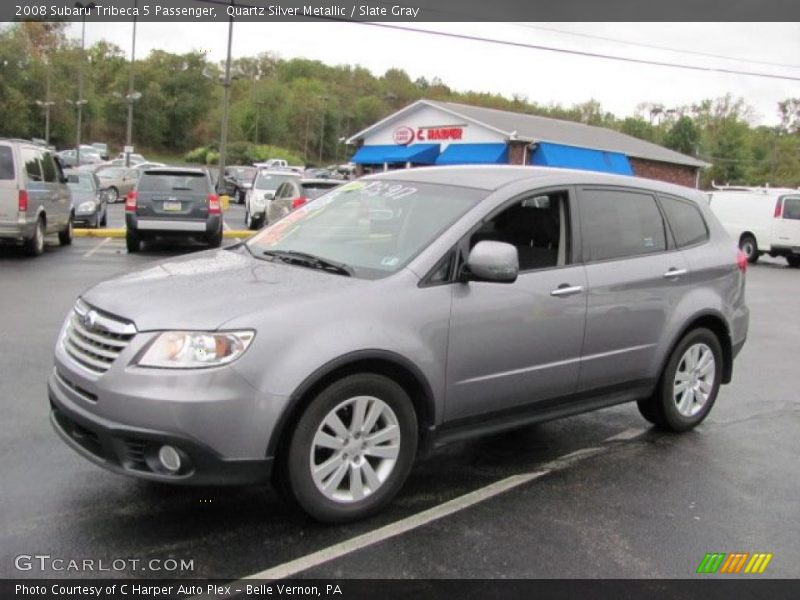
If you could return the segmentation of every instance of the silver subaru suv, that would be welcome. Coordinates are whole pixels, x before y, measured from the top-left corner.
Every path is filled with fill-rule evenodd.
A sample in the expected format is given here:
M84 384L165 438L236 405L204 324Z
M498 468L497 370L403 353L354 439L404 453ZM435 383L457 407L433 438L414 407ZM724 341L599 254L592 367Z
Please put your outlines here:
M155 481L206 484L274 482L285 495L318 520L341 523L376 512L398 492L418 455L448 442L632 401L650 423L673 431L691 430L709 414L722 384L731 381L734 359L746 340L749 316L744 294L746 262L697 191L644 179L558 169L486 166L422 168L384 173L345 184L305 205L240 244L164 262L96 285L79 297L58 338L49 390L52 424L65 442L86 458L112 471Z

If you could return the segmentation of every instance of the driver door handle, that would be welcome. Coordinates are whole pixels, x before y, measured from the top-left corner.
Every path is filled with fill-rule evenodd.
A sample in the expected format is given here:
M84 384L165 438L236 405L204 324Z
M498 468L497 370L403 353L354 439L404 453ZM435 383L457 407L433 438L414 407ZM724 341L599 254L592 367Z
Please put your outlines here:
M668 279L675 278L688 274L688 269L681 269L671 268L665 273L664 273L663 277Z
M577 294L582 293L584 289L583 286L572 286L568 284L562 284L556 289L551 291L550 295L556 297L565 297Z

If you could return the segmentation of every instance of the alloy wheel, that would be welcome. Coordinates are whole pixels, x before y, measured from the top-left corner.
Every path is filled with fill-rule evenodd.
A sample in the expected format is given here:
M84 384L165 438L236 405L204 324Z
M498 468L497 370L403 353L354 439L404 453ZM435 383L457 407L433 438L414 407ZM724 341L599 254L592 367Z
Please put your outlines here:
M692 417L699 413L708 401L714 386L716 374L716 364L713 352L709 346L704 343L696 343L687 348L680 360L674 376L673 389L673 399L680 414L685 417Z

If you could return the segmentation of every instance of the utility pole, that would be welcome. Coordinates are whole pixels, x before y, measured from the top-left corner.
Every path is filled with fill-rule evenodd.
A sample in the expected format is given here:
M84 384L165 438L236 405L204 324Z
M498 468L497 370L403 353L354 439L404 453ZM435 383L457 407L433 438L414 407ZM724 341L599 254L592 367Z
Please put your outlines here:
M219 158L217 185L218 189L220 183L223 179L223 175L225 167L228 130L229 110L231 79L231 57L232 49L233 17L229 16L229 25L227 51L224 79L222 83L224 89L223 98L223 111ZM233 0L230 4L233 5Z
M132 39L131 54L128 78L128 92L126 97L127 107L126 140L125 145L127 150L132 146L133 103L141 97L141 94L134 91L134 76L135 54L136 38L137 18L134 16L132 22ZM130 152L125 151L125 166L130 168ZM137 6L137 0L134 0L134 14L135 14Z
M82 110L87 101L83 99L83 73L85 61L85 33L86 15L84 11L82 16L81 53L78 76L78 98L75 104L77 108L76 141L76 166L80 166L80 153L82 120ZM74 6L80 9L93 10L97 5L93 2L89 2L85 4L81 2L75 2Z

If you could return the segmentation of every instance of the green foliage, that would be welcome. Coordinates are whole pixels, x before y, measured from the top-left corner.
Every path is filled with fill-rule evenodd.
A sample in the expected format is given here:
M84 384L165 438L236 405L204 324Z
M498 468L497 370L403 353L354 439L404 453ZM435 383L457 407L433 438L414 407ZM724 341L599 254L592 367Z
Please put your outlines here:
M340 142L404 106L421 98L468 104L568 120L615 129L633 137L664 145L714 164L703 172L701 183L722 182L797 186L800 178L800 98L788 98L776 105L779 127L755 127L752 109L741 99L729 95L671 109L656 101L639 104L637 115L618 119L594 99L571 106L539 104L518 93L509 98L493 93L453 90L438 78L412 80L404 70L393 68L378 76L360 66L332 65L300 58L283 60L267 52L254 56L234 59L235 72L242 76L231 85L227 162L232 163L284 158L293 164L344 162L353 151ZM121 150L125 135L129 65L126 53L115 45L100 41L86 49L84 62L79 45L66 37L66 23L25 22L0 25L0 135L44 136L44 110L34 102L46 100L49 80L49 98L56 103L51 109L51 142L62 148L75 142L76 112L66 101L77 99L78 74L83 68L85 105L81 137L85 142L104 141ZM134 105L133 143L138 149L173 155L183 153L185 161L215 165L219 158L217 141L220 137L222 88L202 73L221 74L220 65L209 64L200 52L177 54L157 50L138 58L134 67L135 89L143 95Z

